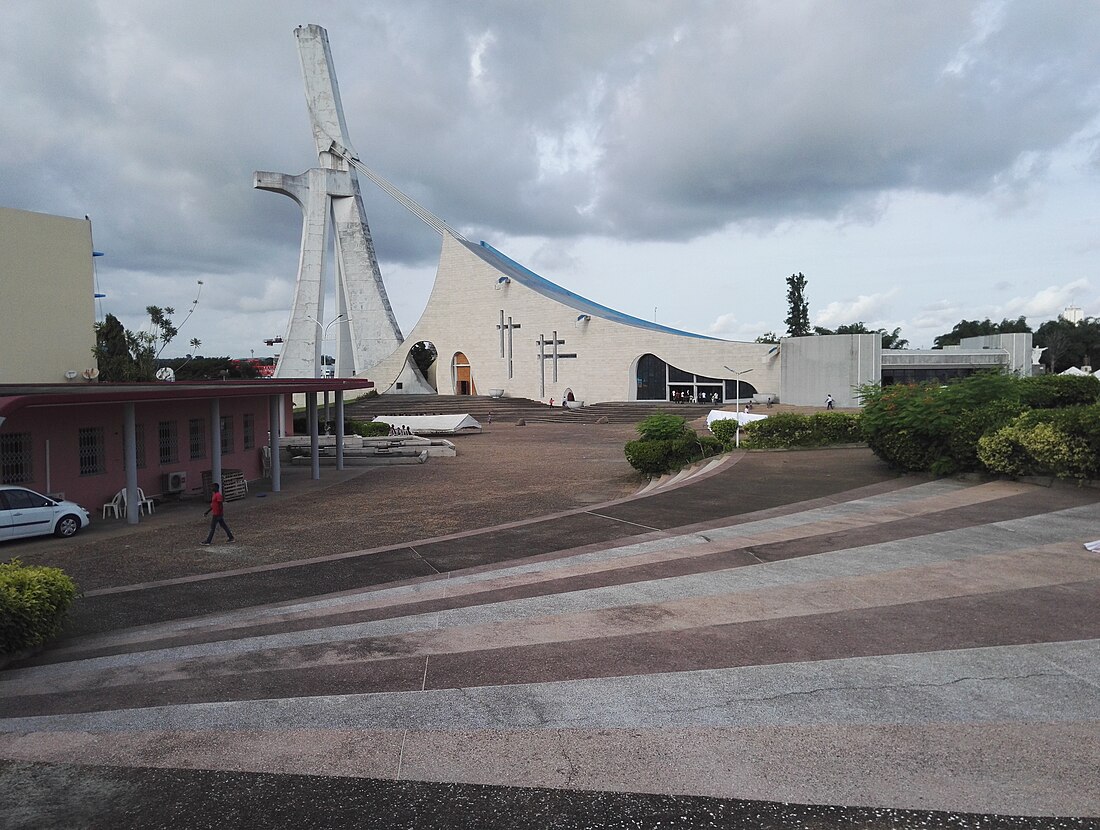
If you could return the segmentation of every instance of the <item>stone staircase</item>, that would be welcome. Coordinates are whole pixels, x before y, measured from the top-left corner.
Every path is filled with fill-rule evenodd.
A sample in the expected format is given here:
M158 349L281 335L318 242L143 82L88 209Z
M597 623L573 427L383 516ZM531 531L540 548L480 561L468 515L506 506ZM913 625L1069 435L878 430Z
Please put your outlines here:
M552 408L541 402L525 398L491 398L486 396L402 395L386 395L360 398L346 405L345 418L366 421L380 415L404 415L469 414L485 425L491 412L494 421L514 423L522 418L529 423L557 423L594 424L604 417L609 423L634 424L655 413L668 413L685 416L689 421L705 416L713 407L705 404L675 404L668 402L606 402L569 410L558 405Z

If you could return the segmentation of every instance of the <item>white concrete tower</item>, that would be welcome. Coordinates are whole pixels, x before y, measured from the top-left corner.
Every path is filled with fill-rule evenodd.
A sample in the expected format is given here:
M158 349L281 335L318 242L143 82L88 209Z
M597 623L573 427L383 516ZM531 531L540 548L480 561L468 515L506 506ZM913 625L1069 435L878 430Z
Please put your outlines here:
M254 187L287 195L297 202L303 210L303 226L296 294L275 377L316 377L321 375L321 358L325 340L335 338L336 377L356 375L391 354L403 340L382 280L364 210L358 179L347 158L356 158L347 130L327 36L324 28L312 24L295 30L306 89L306 100L321 166L296 175L257 171L254 175ZM336 311L328 320L324 316L324 262L331 238L334 246Z

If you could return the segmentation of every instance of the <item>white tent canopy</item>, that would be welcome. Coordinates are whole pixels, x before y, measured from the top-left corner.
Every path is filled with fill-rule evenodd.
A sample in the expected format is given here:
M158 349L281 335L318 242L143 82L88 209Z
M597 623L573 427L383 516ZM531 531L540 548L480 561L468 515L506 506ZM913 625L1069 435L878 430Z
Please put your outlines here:
M707 417L707 422L708 429L713 422L723 420L737 420L742 427L749 422L758 421L767 418L767 415L741 411L739 412L732 412L721 410L711 410Z
M439 434L454 434L466 432L481 432L481 424L469 414L443 414L439 415L384 415L375 417L373 421L385 423L398 428L408 427L411 432L418 435Z

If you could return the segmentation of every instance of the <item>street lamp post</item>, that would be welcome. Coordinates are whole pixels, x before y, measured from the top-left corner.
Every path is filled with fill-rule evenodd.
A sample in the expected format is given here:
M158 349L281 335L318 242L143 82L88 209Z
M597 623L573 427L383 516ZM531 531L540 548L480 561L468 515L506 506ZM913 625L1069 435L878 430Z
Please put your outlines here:
M329 330L335 323L348 321L346 315L340 314L325 325L311 316L306 315L307 319L315 323L322 332L320 353L322 364L324 360L324 344L327 338L327 334ZM326 434L330 434L329 419L329 394L327 388L324 392L324 417L326 428ZM315 360L315 377L322 377L324 373L321 366ZM333 376L335 376L335 366L334 364Z
M739 440L741 424L739 416L739 400L740 396L739 391L740 375L753 371L752 368L744 370L739 372L728 366L723 367L734 376L735 384L735 418L737 422L737 426L735 432L735 447L739 448Z

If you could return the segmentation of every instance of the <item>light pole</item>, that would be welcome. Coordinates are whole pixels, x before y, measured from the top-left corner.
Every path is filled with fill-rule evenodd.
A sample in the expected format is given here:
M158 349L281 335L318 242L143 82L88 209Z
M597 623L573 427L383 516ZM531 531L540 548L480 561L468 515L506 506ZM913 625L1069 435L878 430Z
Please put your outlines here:
M739 372L728 366L723 367L734 376L735 384L735 416L737 423L737 427L735 431L735 447L739 448L739 437L741 424L739 416L739 391L740 375L753 371L752 368L744 370Z
M327 338L328 330L335 324L339 322L346 322L348 318L343 314L339 314L325 325L311 316L306 315L306 318L315 323L322 332L320 353L322 364L324 360L324 344ZM330 434L329 429L329 394L327 388L324 392L324 417L326 428L326 434ZM315 377L322 377L324 373L321 366L315 362ZM335 365L334 363L333 376L335 376Z

